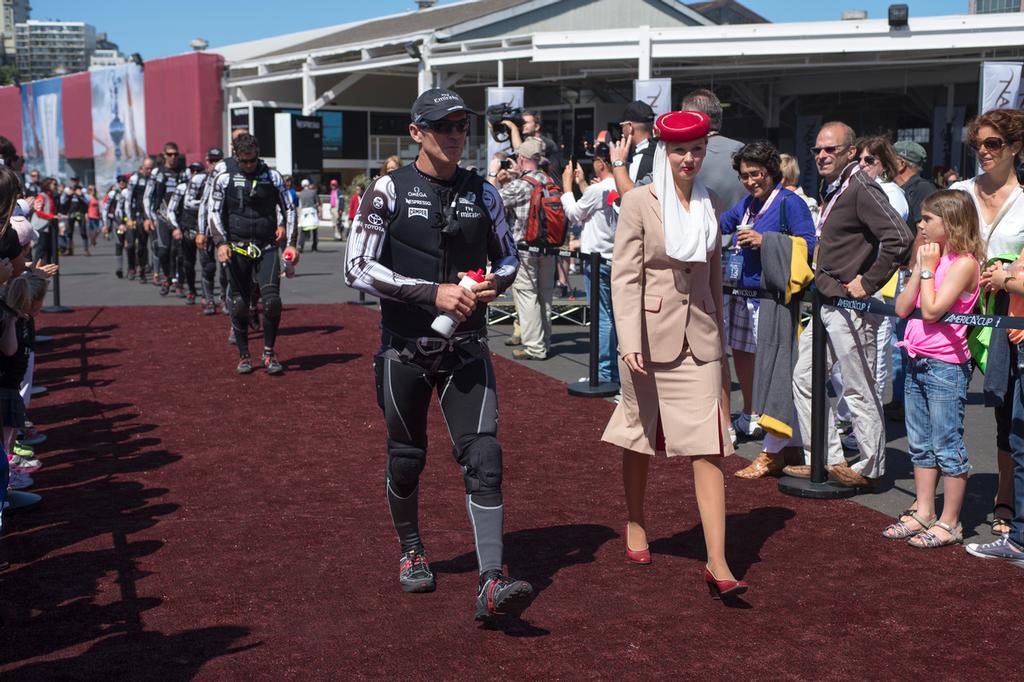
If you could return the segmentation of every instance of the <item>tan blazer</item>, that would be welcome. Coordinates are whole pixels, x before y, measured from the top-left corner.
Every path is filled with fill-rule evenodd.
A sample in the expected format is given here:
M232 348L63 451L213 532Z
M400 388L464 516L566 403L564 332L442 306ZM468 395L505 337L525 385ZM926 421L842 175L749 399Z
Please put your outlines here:
M680 358L687 344L698 361L713 361L723 357L722 322L722 273L720 240L716 239L716 247L706 263L684 263L667 256L659 201L653 185L644 185L623 195L616 233L611 279L614 314L621 356L636 352L646 361L669 364Z

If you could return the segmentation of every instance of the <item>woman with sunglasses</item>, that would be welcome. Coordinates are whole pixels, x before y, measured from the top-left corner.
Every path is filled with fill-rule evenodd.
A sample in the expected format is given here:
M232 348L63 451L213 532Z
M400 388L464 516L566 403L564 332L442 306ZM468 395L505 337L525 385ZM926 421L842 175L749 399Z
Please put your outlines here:
M1024 112L1008 109L997 109L985 113L972 120L968 127L968 143L974 150L982 172L976 177L953 183L949 188L963 190L970 195L978 212L982 238L987 242L986 257L991 265L982 272L981 283L984 292L995 293L995 314L1007 314L1010 301L1006 293L1007 272L999 261L1013 260L1024 248L1024 199L1015 171L1015 159L1024 145ZM995 405L997 436L998 486L993 508L991 525L993 533L1002 534L1010 531L1010 520L1014 515L1014 467L1011 455L1011 426L1013 419L1013 404L1019 378L1016 368L1017 348L1008 342L1006 329L992 329L984 386L986 404ZM1019 497L1024 491L1023 487L1017 493ZM1016 509L1019 516L1024 510Z

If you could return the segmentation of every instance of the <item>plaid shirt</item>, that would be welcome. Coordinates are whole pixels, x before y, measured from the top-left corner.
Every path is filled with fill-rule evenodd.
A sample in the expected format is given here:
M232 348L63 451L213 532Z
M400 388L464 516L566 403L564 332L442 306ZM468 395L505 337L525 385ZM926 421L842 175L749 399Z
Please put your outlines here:
M534 186L524 179L527 175L543 183L550 183L554 182L548 175L541 171L537 170L528 172L521 177L507 183L499 191L506 208L508 221L511 225L513 237L517 243L523 240L529 213L530 199Z

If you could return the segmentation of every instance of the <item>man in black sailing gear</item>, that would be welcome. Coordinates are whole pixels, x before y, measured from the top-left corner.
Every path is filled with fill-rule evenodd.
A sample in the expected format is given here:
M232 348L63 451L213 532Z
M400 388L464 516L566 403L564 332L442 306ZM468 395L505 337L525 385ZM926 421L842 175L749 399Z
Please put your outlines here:
M378 402L384 413L387 430L386 495L402 552L399 562L399 584L406 592L427 592L435 589L435 579L427 561L418 526L418 481L426 459L428 406L435 391L464 477L467 510L474 532L480 574L475 616L479 620L522 612L534 598L531 584L503 575L502 449L498 441L496 385L486 335L486 305L513 283L519 262L499 192L475 173L458 167L470 123L469 112L460 95L448 90L435 89L424 92L413 105L410 135L421 147L416 161L374 181L365 192L352 227L346 255L346 283L381 299L382 347L374 360ZM437 316L445 312L459 323L450 339L444 337L430 327ZM492 272L470 289L459 286L464 274L489 265Z
M270 168L260 159L258 142L252 135L242 134L232 142L233 157L227 161L224 171L215 177L210 202L210 235L216 247L217 260L228 265L228 302L235 340L239 353L238 373L247 374L253 371L248 345L248 330L253 276L257 280L264 309L264 345L262 364L269 374L281 374L283 369L274 352L282 305L279 290L281 266L278 244L278 225L283 222L285 247L283 256L296 264L299 259L295 210L280 173Z

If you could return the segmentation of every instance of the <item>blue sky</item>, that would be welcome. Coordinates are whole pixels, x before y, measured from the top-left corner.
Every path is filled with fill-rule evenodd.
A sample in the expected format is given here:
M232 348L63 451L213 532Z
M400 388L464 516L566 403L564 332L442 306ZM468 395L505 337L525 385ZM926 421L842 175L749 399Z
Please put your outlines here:
M126 53L140 52L144 60L188 51L192 38L204 37L212 47L405 11L415 7L414 0L379 0L369 3L346 0L301 4L278 0L178 0L164 3L140 2L70 3L66 0L32 0L32 18L87 21L106 33ZM838 19L843 9L867 9L870 18L884 18L891 2L886 0L820 0L814 3L796 2L789 0L743 0L747 6L774 22ZM903 0L909 5L911 17L917 16L966 13L969 0Z

